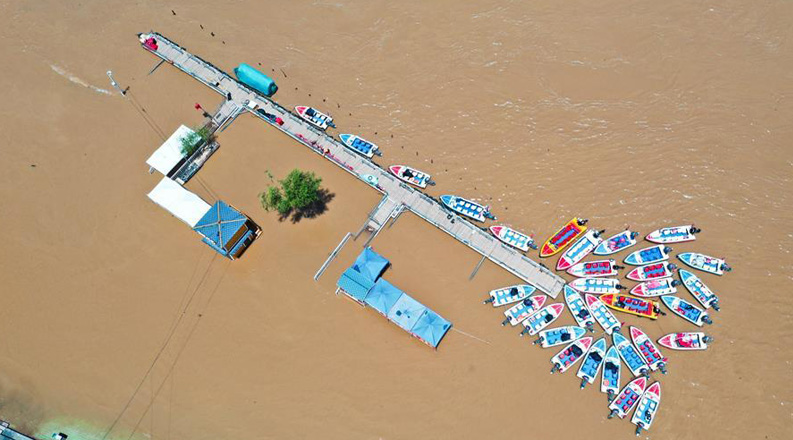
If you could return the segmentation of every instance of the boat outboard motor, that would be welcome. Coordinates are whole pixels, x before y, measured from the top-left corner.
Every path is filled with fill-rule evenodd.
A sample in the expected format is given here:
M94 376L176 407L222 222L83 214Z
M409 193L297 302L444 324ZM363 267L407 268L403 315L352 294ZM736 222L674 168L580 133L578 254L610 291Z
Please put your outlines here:
M632 239L636 238L639 234L640 233L634 231L633 233L632 231L630 235L631 239Z
M671 285L673 287L675 287L681 284L682 283L678 280L672 280Z
M667 246L666 245L663 250L665 254L668 254L672 252L672 248Z
M588 220L589 219L578 219L577 223L579 226L583 226L587 224Z

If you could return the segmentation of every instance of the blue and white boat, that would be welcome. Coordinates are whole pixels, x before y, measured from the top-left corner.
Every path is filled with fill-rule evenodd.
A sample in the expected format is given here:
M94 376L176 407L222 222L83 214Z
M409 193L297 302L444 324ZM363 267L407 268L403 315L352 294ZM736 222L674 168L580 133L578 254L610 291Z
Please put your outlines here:
M537 295L524 299L511 307L504 312L506 318L502 323L502 327L509 323L513 326L515 326L539 310L545 303L548 297L544 295Z
M586 384L592 384L595 380L606 355L607 343L605 338L603 337L594 342L585 356L583 361L577 373L577 377L581 378L581 389L585 388Z
M339 136L345 146L346 146L354 152L370 159L375 155L381 156L378 146L356 135L350 134L340 134Z
M550 372L553 374L557 372L563 373L573 366L577 362L585 356L591 346L593 338L591 337L585 337L572 342L561 351L554 356L551 360L553 366Z
M591 277L587 278L578 278L570 282L568 285L583 293L598 294L598 295L611 293L614 294L618 293L624 289L619 280L615 278L598 278Z
M584 336L587 330L578 326L564 326L543 330L538 333L538 339L533 342L533 344L540 344L543 349L568 343L578 339Z
M594 332L594 326L595 320L578 291L566 285L564 288L564 297L570 311L579 326L583 327L592 332Z
M654 418L657 413L661 398L661 386L659 382L655 382L645 391L631 419L631 423L635 424L637 427L635 431L636 436L640 436L642 431L650 429L653 422Z
M641 355L625 336L618 332L612 333L613 344L616 348L620 356L634 376L645 375L649 373L650 369L644 359Z
M723 259L716 258L698 253L681 253L676 256L684 263L692 268L718 275L722 275L726 271L731 271L732 269L727 265Z
M618 331L622 325L620 322L606 306L606 305L595 296L590 294L585 294L585 300L588 308L594 318L607 334L611 334Z
M638 266L668 260L669 254L672 250L672 248L662 245L657 245L636 251L628 255L623 261L627 264Z
M693 304L676 296L668 295L661 297L662 302L674 313L684 319L700 327L704 324L712 324L712 321L706 312Z
M483 302L485 304L492 303L494 307L497 307L517 302L527 297L536 291L536 287L531 285L527 285L517 285L496 289L489 292L489 298Z
M598 245L592 254L599 255L611 255L636 244L637 243L636 238L638 236L638 232L633 232L629 230L625 230L607 239Z
M520 336L527 334L534 335L545 328L559 317L564 308L564 304L560 303L555 303L544 307L522 322L525 328L521 331Z
M685 225L683 226L667 227L651 232L646 236L646 240L656 243L663 244L684 242L696 240L696 234L702 231L692 225Z
M602 241L600 237L605 230L597 231L591 229L585 233L562 254L557 262L556 270L566 270L579 262L596 248Z
M457 213L478 221L483 222L488 218L496 221L496 217L491 214L488 208L477 203L454 195L442 195L440 198L443 204L453 211Z
M602 392L607 394L608 400L610 403L619 391L620 387L621 371L621 363L617 349L612 345L608 350L605 357L602 374L600 388Z
M717 311L719 311L719 299L697 276L690 272L679 268L680 279L686 288L705 309L712 307Z
M300 117L311 124L322 130L326 130L329 126L335 128L332 117L312 107L304 106L296 106L295 110Z
M489 226L491 227L489 229L494 236L504 243L514 247L525 252L530 249L528 248L537 249L533 239L529 236L504 225Z

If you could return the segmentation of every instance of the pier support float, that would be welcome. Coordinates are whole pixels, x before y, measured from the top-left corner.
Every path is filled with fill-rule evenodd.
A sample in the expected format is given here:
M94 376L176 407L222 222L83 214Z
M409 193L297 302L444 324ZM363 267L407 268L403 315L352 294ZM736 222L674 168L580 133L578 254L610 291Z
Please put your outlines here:
M486 259L487 257L483 255L482 257L472 272L469 277L469 281L473 279L482 265Z
M352 234L348 232L333 251L315 274L313 279L316 281L319 279L326 269L346 243L352 236Z

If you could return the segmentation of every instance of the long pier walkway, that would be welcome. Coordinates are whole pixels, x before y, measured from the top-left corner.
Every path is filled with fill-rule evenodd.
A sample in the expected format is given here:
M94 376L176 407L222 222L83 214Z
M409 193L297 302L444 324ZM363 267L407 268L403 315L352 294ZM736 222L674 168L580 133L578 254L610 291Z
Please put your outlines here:
M210 63L198 57L160 34L152 32L144 35L154 37L157 43L156 51L141 45L145 49L181 70L225 97L226 101L220 108L213 119L224 124L230 123L243 111L248 111L339 166L366 183L363 176L369 175L377 177L376 189L386 196L369 216L370 225L378 231L387 221L405 210L412 212L526 282L555 298L562 289L564 280L541 265L499 241L486 231L448 210L439 202L418 190L407 185L373 162L354 153L330 135L315 128L272 100L250 89ZM274 122L276 116L283 120L282 126Z

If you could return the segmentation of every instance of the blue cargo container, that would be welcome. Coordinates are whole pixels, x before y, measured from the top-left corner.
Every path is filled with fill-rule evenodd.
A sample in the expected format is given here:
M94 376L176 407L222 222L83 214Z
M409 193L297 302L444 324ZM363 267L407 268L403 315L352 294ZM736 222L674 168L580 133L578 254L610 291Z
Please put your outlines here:
M278 88L274 80L259 71L248 64L242 63L238 67L234 68L234 72L239 81L248 86L260 92L266 96L271 96L276 92Z

